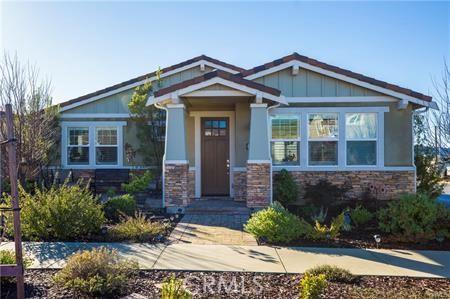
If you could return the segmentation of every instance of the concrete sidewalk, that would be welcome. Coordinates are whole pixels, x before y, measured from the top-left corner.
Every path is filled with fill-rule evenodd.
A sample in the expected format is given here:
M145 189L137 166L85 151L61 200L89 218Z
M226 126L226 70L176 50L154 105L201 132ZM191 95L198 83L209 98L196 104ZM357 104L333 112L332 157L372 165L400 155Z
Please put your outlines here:
M115 249L124 257L137 259L142 269L181 270L206 271L235 271L289 273L301 273L314 266L325 264L335 265L350 270L353 274L364 275L383 275L421 277L441 277L450 278L450 251L422 251L371 249L286 247L252 246L218 245L176 244L167 245L161 244L94 243L50 242L24 242L24 249L27 255L34 259L34 264L29 268L59 268L64 264L67 257L79 250L89 249L102 246ZM14 243L1 243L0 249L14 249Z

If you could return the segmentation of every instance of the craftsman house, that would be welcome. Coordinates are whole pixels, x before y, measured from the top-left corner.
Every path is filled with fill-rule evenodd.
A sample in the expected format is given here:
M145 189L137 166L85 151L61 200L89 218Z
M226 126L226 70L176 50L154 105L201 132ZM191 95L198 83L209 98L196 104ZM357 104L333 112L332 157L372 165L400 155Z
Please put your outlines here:
M352 183L351 196L357 197L373 184L382 184L384 193L389 197L398 193L415 191L415 170L413 158L412 116L415 110L434 106L431 97L411 90L371 78L294 53L290 55L248 70L203 55L162 69L161 82L149 96L147 104L166 111L165 133L165 152L163 160L163 187L162 206L172 210L177 210L200 198L219 196L246 202L249 207L267 206L272 200L272 178L281 169L289 170L300 184L325 178L335 184ZM132 163L126 159L125 147L140 148L135 125L131 119L128 104L135 88L148 80L156 80L156 73L150 73L61 104L61 168L85 173L97 169L144 169L139 153Z

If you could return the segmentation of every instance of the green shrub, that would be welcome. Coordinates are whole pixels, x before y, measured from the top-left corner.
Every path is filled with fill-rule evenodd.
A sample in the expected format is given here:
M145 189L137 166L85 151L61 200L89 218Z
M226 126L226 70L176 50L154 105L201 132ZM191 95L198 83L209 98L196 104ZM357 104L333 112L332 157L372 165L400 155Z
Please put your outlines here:
M104 210L106 217L110 220L114 222L118 222L121 216L133 216L135 212L136 208L136 202L133 196L128 194L124 194L126 195L117 196L109 199L104 205Z
M69 186L64 184L59 187L53 187L49 189L42 189L36 188L34 194L27 193L23 188L19 188L20 193L21 217L22 231L24 238L32 240L71 240L79 238L85 238L92 234L98 233L105 220L104 214L101 206L87 188L77 185ZM8 220L8 226L12 228L12 216Z
M264 238L271 243L287 243L299 237L308 233L308 224L303 220L292 214L282 207L280 203L276 202L270 206L253 214L246 224L244 226L245 231L246 231L258 238Z
M125 192L132 194L134 194L145 191L148 188L153 176L150 171L146 171L141 175L131 174L131 179L129 183L126 183L122 184L122 187Z
M327 286L327 282L325 274L313 275L307 273L306 272L300 282L301 293L300 294L300 298L305 299L318 299L322 293L323 293Z
M127 217L121 222L112 227L109 231L112 238L118 241L123 241L146 242L153 241L156 237L166 232L169 226L160 222L152 222L148 221L144 215L140 213L136 213L135 217Z
M15 253L13 250L0 250L0 263L1 265L12 264L16 264L16 260ZM23 264L24 268L25 268L29 267L32 263L34 261L30 258L24 255L23 258ZM0 282L2 284L15 282L15 277L1 277Z
M438 203L435 199L430 198L427 194L415 194L404 195L397 199L390 202L387 207L378 211L379 228L384 232L392 234L402 241L418 241L435 239L437 234L448 236L449 232L450 214L443 204Z
M290 173L287 170L283 169L277 173L274 179L274 199L279 202L284 206L286 206L296 201L299 191L297 184Z
M312 230L308 231L311 232L306 236L314 240L320 240L333 239L337 238L340 234L340 232L344 225L344 215L342 212L341 214L334 218L329 227L325 224L321 224L320 222L316 221L315 225Z
M186 290L184 289L183 285L183 281L179 279L177 279L173 276L163 282L162 287L161 299L188 299L192 298L191 294Z
M121 258L116 251L107 249L102 247L102 248L79 252L71 256L68 260L66 265L55 275L54 279L57 284L72 290L78 294L90 296L111 296L121 294L126 289L135 273L138 269L138 263L134 261Z
M334 204L343 199L346 193L352 188L350 184L346 183L341 186L331 184L328 180L322 179L316 184L306 184L305 189L305 193L304 198L313 204L318 207L328 207Z
M350 215L351 219L355 226L359 227L364 225L368 223L373 217L373 213L372 213L362 206L358 205L357 207L351 210L350 211Z
M345 269L340 268L336 266L326 265L321 265L323 266L318 266L307 270L305 273L315 276L317 276L321 274L325 275L326 280L331 282L352 283L356 281L357 277L352 274L351 273L351 272Z

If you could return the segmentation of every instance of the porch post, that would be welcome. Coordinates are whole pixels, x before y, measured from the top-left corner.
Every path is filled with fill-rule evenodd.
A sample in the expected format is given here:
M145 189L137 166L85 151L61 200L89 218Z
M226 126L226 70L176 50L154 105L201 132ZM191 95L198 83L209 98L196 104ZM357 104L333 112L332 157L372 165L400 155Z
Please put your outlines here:
M167 104L166 139L164 165L164 194L165 206L169 212L177 212L178 209L187 205L189 201L188 186L188 172L189 168L187 151L185 117L185 108L184 104Z
M272 192L272 181L271 177L272 173L271 162L271 157L269 149L268 118L267 104L256 103L258 104L250 104L251 115L250 124L249 151L247 165L247 207L265 207L271 202Z

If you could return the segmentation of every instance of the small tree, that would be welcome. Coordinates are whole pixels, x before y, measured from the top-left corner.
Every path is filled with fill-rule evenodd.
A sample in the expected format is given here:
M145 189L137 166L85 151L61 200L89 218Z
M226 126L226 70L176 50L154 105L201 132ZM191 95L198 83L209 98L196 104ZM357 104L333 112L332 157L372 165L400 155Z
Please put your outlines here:
M144 164L150 166L157 166L158 173L161 173L162 169L162 161L164 153L165 120L166 115L164 110L159 109L154 106L148 106L146 105L148 97L153 91L152 83L149 81L136 88L128 105L133 120L137 125L137 137L140 142L140 146L137 151L143 156ZM157 81L159 84L161 72L157 71Z
M18 177L24 186L26 179L34 181L43 175L42 170L49 165L50 162L55 159L58 139L58 107L52 106L51 89L50 81L41 79L38 69L28 63L22 64L16 55L12 56L5 54L0 62L0 107L4 106L9 103L13 106L14 120L14 134L17 140L16 144L18 167ZM7 152L3 151L0 166L5 174L6 156ZM6 128L4 123L0 125L0 131L1 139L5 139L6 133Z
M279 202L285 207L290 204L296 201L298 196L299 190L297 184L290 173L287 170L283 169L275 176L274 183L274 199Z
M426 193L432 198L437 198L442 193L444 186L442 182L443 180L441 176L442 168L440 164L436 163L434 157L430 155L424 154L419 152L415 154L415 159L417 182L417 192L422 193Z

